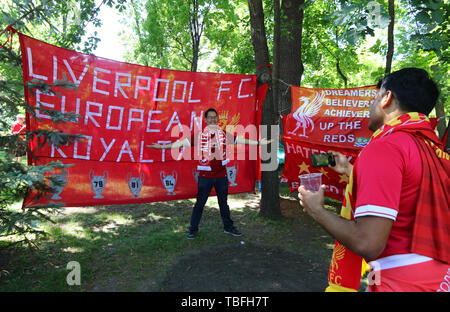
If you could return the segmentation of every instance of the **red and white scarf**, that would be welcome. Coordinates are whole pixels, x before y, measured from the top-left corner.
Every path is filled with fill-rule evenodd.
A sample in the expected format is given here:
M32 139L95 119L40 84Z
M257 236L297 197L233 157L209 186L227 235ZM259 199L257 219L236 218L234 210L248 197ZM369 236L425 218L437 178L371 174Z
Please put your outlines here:
M435 134L429 120L425 115L418 113L408 113L400 116L390 121L374 133L369 143L398 131L409 133L416 143L419 149L423 166L423 171L419 197L417 202L415 220L412 236L411 252L430 257L445 263L450 263L450 155L444 151L444 147ZM367 268L362 258L348 249L336 240L328 277L329 285L325 291L358 291L361 274ZM345 196L341 212L341 217L352 220L355 205L357 180L354 166L346 189Z
M222 161L222 166L225 166L229 161L226 157L226 148L227 142L226 133L222 130L218 128L212 132L206 127L203 132L199 134L198 138L197 147L197 153L200 157L199 164L197 167L198 170L207 171L211 171L211 161L215 159Z

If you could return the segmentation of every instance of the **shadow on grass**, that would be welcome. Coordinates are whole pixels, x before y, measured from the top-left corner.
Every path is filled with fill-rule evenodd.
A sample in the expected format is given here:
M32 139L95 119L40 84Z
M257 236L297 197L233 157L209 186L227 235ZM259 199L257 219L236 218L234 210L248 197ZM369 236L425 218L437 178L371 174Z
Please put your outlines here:
M282 200L281 207L284 218L278 221L259 217L259 195L251 194L229 195L229 203L234 224L245 234L241 237L234 237L224 234L216 197L210 198L205 206L198 237L193 240L186 239L187 230L194 201L190 200L130 205L65 208L62 215L53 218L57 224L41 224L49 233L49 237L39 242L40 250L36 252L23 249L7 250L0 248L0 291L216 291L286 291L321 290L325 281L333 246L331 237L308 216L303 213L295 200ZM66 267L69 261L79 261L81 269L81 285L69 286L65 280L69 271ZM186 289L183 281L190 281L191 287ZM210 281L205 283L205 275L211 276ZM196 265L201 258L203 265ZM213 276L224 276L214 280Z

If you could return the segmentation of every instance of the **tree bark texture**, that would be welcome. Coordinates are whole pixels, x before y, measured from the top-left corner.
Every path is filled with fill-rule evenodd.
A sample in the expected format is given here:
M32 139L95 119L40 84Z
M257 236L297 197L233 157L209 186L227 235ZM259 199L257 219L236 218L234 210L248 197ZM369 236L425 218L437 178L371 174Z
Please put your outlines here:
M300 85L301 79L304 69L302 61L302 55L301 51L302 47L302 38L303 10L299 8L304 2L304 0L283 0L281 6L281 27L280 47L279 78L287 84L282 83L280 86L281 96L279 100L280 114L282 115L286 115L290 114L292 105L291 100L291 94L289 85Z
M278 111L274 104L271 83L269 80L270 76L266 74L268 67L263 65L270 65L269 54L265 29L263 8L261 0L248 0L251 26L251 37L255 55L255 66L260 68L257 72L259 79L258 83L262 83L269 82L269 87L262 108L262 126L269 126L278 124ZM260 211L261 216L273 218L281 218L279 194L279 181L277 169L273 171L263 171L261 175L261 181L262 185ZM269 145L278 144L278 138L274 138L274 142ZM270 130L268 132L270 139ZM263 81L259 80L263 77Z
M388 28L388 49L386 59L386 64L385 73L388 74L391 72L392 62L393 57L394 53L394 36L395 14L395 5L394 0L389 0L388 11L389 9L390 22Z

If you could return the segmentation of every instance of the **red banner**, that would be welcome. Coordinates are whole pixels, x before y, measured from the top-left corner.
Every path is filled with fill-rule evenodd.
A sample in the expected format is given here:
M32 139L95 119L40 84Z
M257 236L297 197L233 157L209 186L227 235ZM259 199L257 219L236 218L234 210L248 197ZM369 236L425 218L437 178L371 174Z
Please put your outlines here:
M328 185L324 195L342 201L348 177L340 175L330 168L326 167L312 167L310 153L326 153L332 150L341 152L348 157L352 164L359 152L368 142L372 134L367 127L369 119L369 108L376 94L375 86L368 86L356 88L340 89L315 89L291 86L292 98L292 113L283 119L285 152L286 158L282 181L289 183L292 193L299 188L299 174L322 172L322 183Z
M24 202L25 207L51 202L62 202L67 206L80 206L137 203L192 198L196 196L197 161L179 158L180 151L151 149L146 146L155 143L165 144L187 136L192 132L201 131L205 126L203 115L208 108L213 107L218 111L219 127L256 125L257 112L256 103L256 75L249 75L187 72L154 68L114 61L57 47L20 34L24 82L37 80L52 84L64 78L78 86L78 90L69 90L58 87L53 88L58 94L25 90L26 102L35 108L37 118L27 115L28 130L45 129L61 130L65 133L84 135L84 140L67 146L54 147L47 144L38 150L36 144L32 144L31 149L39 158L32 164L40 165L59 160L65 164L75 164L71 167L51 174L63 182L61 187L51 186L58 191L50 198L35 201L35 194L31 193ZM236 155L227 166L230 193L254 191L257 160L240 160ZM53 122L45 108L64 112L74 112L80 115L77 121L62 124ZM244 149L236 148L241 154L249 151L247 145Z

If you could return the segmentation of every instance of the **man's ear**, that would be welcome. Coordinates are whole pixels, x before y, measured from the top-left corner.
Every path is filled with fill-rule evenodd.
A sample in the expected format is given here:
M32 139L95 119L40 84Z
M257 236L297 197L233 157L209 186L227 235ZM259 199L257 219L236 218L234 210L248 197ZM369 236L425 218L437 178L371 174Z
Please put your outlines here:
M393 93L391 91L387 90L384 95L382 99L380 104L381 108L385 109L391 106L395 100Z

